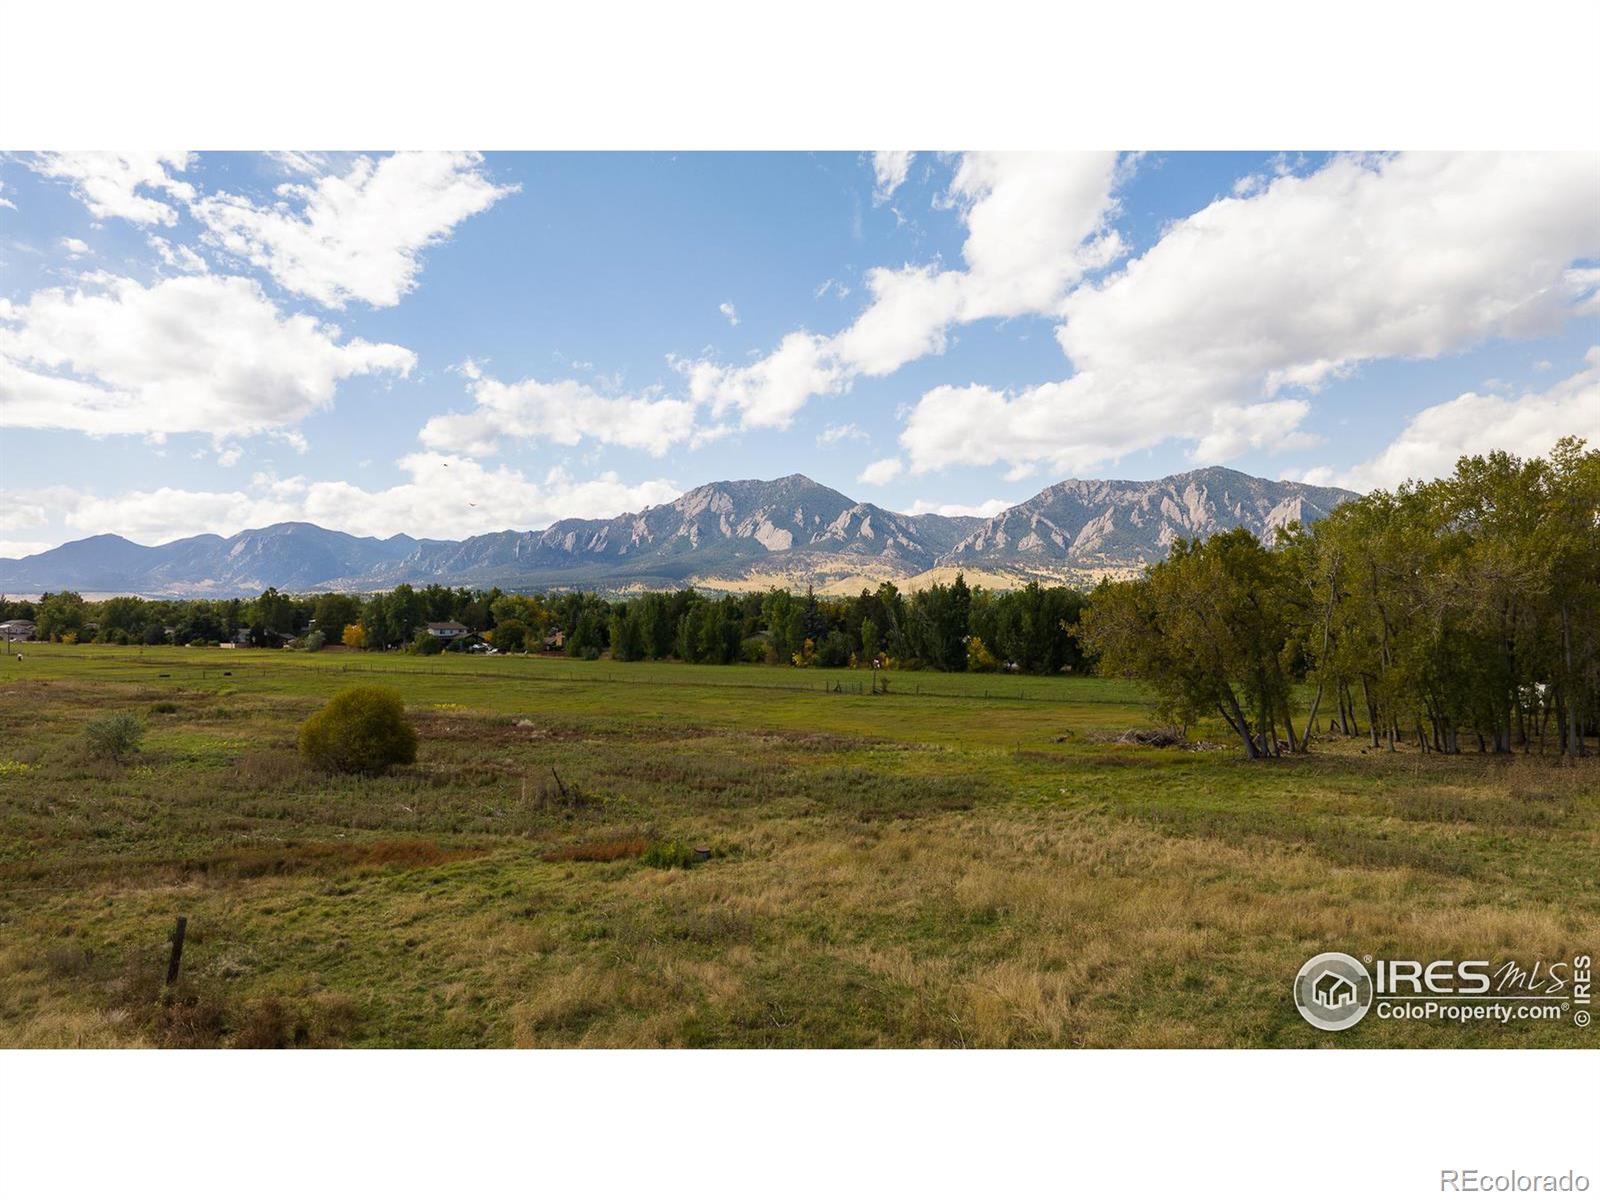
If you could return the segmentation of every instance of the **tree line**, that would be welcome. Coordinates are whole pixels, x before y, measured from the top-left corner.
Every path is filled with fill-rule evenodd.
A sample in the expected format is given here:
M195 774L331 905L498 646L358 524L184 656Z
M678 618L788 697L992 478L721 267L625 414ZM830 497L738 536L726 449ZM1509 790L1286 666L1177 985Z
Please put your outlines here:
M706 664L756 663L829 667L867 666L950 671L1013 671L1044 674L1088 668L1074 628L1086 599L1079 591L1034 583L1012 593L970 587L959 573L954 581L904 593L890 583L842 599L780 589L714 597L689 588L614 599L583 591L542 594L402 584L385 593L292 595L270 587L254 599L172 600L118 597L91 603L72 591L45 594L38 602L0 600L0 619L23 617L35 620L42 640L128 644L216 645L246 635L254 645L288 644L314 650L332 642L358 649L439 652L447 647L422 630L426 622L457 621L502 651L540 650L551 633L561 631L564 652L572 657L678 661Z
M1544 458L1523 459L1503 452L1461 458L1450 477L1373 493L1345 504L1311 527L1289 526L1269 549L1243 529L1174 545L1169 558L1133 581L1101 584L1090 596L1078 632L1101 672L1142 679L1155 690L1168 717L1181 723L1216 717L1231 729L1250 759L1304 751L1324 732L1366 737L1374 748L1411 740L1424 752L1545 750L1580 756L1600 714L1600 453L1569 437Z

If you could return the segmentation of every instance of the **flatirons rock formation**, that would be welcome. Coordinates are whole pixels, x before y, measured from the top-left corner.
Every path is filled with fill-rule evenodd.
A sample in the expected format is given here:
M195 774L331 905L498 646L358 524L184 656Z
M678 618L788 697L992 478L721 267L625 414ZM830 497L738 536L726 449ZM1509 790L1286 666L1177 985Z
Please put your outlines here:
M1165 557L1174 539L1204 537L1225 529L1245 527L1261 537L1296 520L1309 524L1355 494L1341 489L1267 480L1214 466L1153 481L1066 480L1045 489L1032 498L993 517L968 534L940 560L943 565L967 564L1077 576L1120 575Z
M1312 521L1354 493L1263 479L1212 467L1154 481L1065 481L990 519L900 514L853 500L802 475L706 484L666 504L604 520L564 519L539 532L502 531L456 541L407 538L363 538L302 523L287 523L225 537L204 535L149 548L108 533L20 559L0 559L0 592L28 593L67 588L83 591L206 596L247 595L272 585L284 590L379 590L404 582L530 589L583 587L612 592L693 585L735 591L781 584L846 592L887 580L913 585L965 571L977 581L1007 587L1034 578L1090 583L1106 574L1126 575L1164 556L1172 540L1243 526L1262 536L1292 520Z

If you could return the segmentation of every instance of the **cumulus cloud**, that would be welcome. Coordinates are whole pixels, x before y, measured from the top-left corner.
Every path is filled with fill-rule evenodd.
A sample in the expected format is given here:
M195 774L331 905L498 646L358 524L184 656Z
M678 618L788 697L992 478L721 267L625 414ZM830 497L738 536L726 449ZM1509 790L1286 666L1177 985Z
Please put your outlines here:
M1308 482L1332 482L1358 490L1391 488L1408 479L1430 479L1450 474L1458 457L1502 450L1524 457L1543 456L1562 436L1580 436L1592 447L1600 446L1600 345L1586 352L1585 368L1541 393L1527 393L1515 398L1467 392L1452 400L1422 409L1378 456L1342 473L1324 468L1308 473Z
M164 266L188 273L207 273L209 268L205 260L189 246L173 243L167 239L156 235L150 235L147 239L148 244L156 253Z
M1113 207L1117 160L1114 154L967 154L960 159L945 201L959 211L967 230L963 269L947 269L933 263L874 269L865 278L870 301L851 327L831 337L794 331L766 358L742 367L703 361L678 364L690 378L693 395L719 412L736 411L744 427L785 427L811 397L842 393L857 376L885 376L922 357L943 352L953 324L1058 311L1068 289L1087 272L1108 265L1121 252L1119 237L1105 225Z
M914 153L906 151L880 151L873 154L875 185L873 198L875 204L885 203L906 180Z
M492 455L503 438L576 446L584 439L642 450L659 457L675 444L689 440L695 432L695 405L691 401L653 396L606 395L576 380L541 381L530 379L508 384L483 374L476 364L469 364L470 372L464 367L476 405L471 412L446 414L430 419L420 432L423 445L435 450L450 450L478 456Z
M904 463L898 458L892 457L871 462L858 476L858 481L874 486L881 486L890 482L902 474L904 469Z
M1308 176L1286 175L1210 205L1169 227L1151 249L1102 282L1077 288L1063 301L1057 338L1077 373L1067 379L1009 393L980 385L935 388L918 401L900 438L916 472L963 464L1049 465L1061 471L1084 471L1174 437L1191 442L1196 458L1211 462L1254 449L1301 448L1309 440L1297 430L1317 390L1376 358L1434 358L1494 338L1546 335L1594 300L1594 284L1571 264L1600 253L1600 161L1587 155L1470 155L1339 156Z
M277 188L278 201L267 206L242 196L218 193L195 202L192 212L206 228L205 241L268 272L284 288L338 310L354 299L379 307L396 305L415 285L423 250L444 240L458 224L518 189L494 184L483 172L480 154L405 152L378 159L358 157L343 174L322 174L309 183L287 182Z
M730 302L723 302L719 307L719 311L727 320L731 326L737 327L741 321L734 305Z
M963 516L989 518L1015 506L1016 502L991 498L976 504L944 504L918 499L908 510L909 515L933 514L950 517Z
M75 287L44 289L18 305L0 299L0 425L77 430L91 434L252 433L291 425L332 402L338 382L361 374L409 374L416 357L404 347L343 338L339 330L303 314L283 315L252 280L234 277L187 275L146 284L102 273L83 277Z
M59 243L62 249L71 260L89 255L91 251L89 245L80 239L71 237L62 237Z
M4 196L5 184L3 180L0 180L0 208L16 209L15 203Z
M343 481L312 481L300 476L284 479L257 473L246 490L202 491L168 487L106 495L65 488L50 488L47 495L9 494L5 502L53 517L84 536L112 531L150 545L207 532L226 534L284 521L304 521L364 536L388 537L398 533L452 539L504 529L539 528L565 517L607 517L674 499L680 489L664 478L629 485L610 472L582 481L557 468L538 481L508 467L488 468L472 460L419 453L398 460L408 479L389 488L368 489Z
M27 160L29 167L46 178L68 181L74 194L96 218L120 218L136 224L172 226L178 219L180 210L166 200L188 203L195 197L194 185L173 175L188 170L193 156L186 153L140 153L71 152L38 154Z
M787 335L772 354L745 367L728 367L708 361L671 360L686 377L691 398L697 404L708 405L717 418L735 411L744 427L785 427L813 395L834 394L844 389L848 378L831 353L827 339L802 330Z

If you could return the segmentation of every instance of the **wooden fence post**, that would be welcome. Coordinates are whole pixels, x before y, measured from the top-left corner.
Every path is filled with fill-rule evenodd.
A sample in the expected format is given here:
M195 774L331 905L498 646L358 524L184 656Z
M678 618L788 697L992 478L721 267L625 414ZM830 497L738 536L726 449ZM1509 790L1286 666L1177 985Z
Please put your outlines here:
M175 928L172 938L172 946L166 978L166 986L172 986L178 978L186 933L187 917L180 915L177 919Z

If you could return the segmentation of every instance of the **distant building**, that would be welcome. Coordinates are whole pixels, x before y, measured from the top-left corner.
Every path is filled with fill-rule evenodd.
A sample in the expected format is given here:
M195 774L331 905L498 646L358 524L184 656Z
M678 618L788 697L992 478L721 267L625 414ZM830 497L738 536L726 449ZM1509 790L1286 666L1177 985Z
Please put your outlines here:
M546 651L560 650L564 648L565 642L565 634L558 627L549 631L543 640L543 646Z
M468 635L471 631L463 624L453 621L432 621L425 624L424 628L426 633L440 640L448 642Z
M0 640L11 641L32 641L36 635L36 623L26 619L14 619L0 623Z

